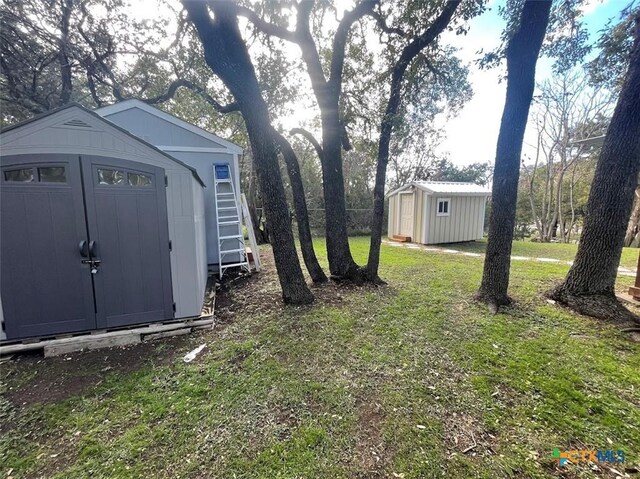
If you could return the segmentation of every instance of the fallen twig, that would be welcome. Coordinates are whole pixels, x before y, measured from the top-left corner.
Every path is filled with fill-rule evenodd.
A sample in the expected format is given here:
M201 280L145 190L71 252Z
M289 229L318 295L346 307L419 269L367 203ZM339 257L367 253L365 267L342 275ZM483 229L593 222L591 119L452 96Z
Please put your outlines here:
M476 448L478 444L477 443L475 439L475 437L473 433L471 433L471 436L474 442L474 444L468 447L462 451L463 453L464 454L465 454Z

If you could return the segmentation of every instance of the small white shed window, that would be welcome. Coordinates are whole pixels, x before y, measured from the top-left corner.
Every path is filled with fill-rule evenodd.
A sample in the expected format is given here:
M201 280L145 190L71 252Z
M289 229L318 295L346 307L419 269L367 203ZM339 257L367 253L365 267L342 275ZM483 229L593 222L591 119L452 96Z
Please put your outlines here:
M448 198L438 198L437 201L437 216L449 216L450 214L450 199Z

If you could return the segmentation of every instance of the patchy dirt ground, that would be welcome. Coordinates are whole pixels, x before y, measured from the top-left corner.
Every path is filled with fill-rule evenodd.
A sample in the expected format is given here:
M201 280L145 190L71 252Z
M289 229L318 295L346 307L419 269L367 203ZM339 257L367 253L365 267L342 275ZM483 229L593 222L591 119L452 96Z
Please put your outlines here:
M357 286L347 283L339 283L331 281L320 284L309 284L315 298L314 305L295 307L285 305L282 300L276 271L274 266L272 251L268 248L264 248L261 252L261 259L265 267L260 273L247 276L243 275L228 279L224 281L216 297L216 318L218 325L232 320L235 316L244 317L254 314L277 314L282 311L293 308L302 311L311 309L315 306L328 307L338 306L343 303L344 296L355 292L378 291L379 287L371 285Z
M137 370L143 365L151 363L167 363L174 360L181 346L186 344L190 341L182 337L161 339L162 347L158 341L145 342L131 346L108 348L97 350L73 353L58 357L44 358L39 353L15 355L10 364L6 363L1 366L3 370L2 379L6 385L6 396L16 407L29 406L35 403L53 403L62 401L72 396L79 395L88 389L99 385L106 375L115 371L126 373Z

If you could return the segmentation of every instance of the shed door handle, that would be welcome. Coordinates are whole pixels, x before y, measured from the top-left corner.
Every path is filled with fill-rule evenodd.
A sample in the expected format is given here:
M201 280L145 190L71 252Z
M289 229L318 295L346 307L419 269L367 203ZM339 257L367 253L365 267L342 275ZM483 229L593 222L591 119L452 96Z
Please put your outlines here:
M92 256L90 257L95 257L97 254L96 242L94 241L90 241L89 244L89 254Z
M79 251L82 257L88 257L89 251L88 245L86 240L81 240L78 245Z

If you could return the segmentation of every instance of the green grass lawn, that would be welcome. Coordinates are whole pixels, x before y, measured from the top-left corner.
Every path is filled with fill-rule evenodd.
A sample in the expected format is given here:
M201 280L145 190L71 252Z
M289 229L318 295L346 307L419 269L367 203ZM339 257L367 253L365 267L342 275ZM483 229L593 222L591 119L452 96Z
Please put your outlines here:
M513 242L512 251L512 255L517 256L537 257L552 258L567 261L571 261L574 259L578 246L577 244L549 243L544 243L532 242L528 240L522 241L517 240ZM478 241L445 245L440 245L446 248L455 249L469 252L484 253L486 248L486 239ZM639 248L623 248L620 264L623 267L636 269L638 262L638 256L640 252Z
M128 360L116 360L122 352L98 351L51 359L25 358L1 365L5 400L0 410L0 477L113 478L539 478L554 477L571 478L616 477L607 466L569 465L560 469L551 459L553 449L624 449L627 463L611 465L618 471L640 466L640 345L611 325L571 314L547 302L540 294L565 275L568 265L522 262L512 264L512 294L518 303L512 309L494 316L471 299L480 280L483 259L382 246L381 272L389 286L355 288L329 284L315 289L317 301L311 308L281 307L273 268L268 257L266 271L220 295L218 313L223 324L212 331L128 348ZM361 264L366 260L367 238L352 239L354 256ZM192 363L185 364L180 357L203 342L209 348ZM317 253L325 258L324 243L317 241ZM621 278L620 289L627 288L633 278Z

